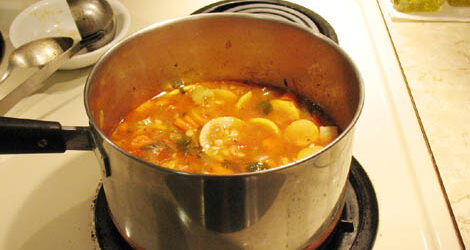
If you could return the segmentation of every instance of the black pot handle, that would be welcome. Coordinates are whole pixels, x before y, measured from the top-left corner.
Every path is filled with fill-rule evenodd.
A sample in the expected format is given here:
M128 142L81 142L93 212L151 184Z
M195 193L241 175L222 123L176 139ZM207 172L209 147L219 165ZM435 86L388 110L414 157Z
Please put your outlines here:
M61 153L67 150L92 150L94 145L89 127L62 127L60 123L56 122L13 118L5 117L0 117L0 154L12 154L35 153Z

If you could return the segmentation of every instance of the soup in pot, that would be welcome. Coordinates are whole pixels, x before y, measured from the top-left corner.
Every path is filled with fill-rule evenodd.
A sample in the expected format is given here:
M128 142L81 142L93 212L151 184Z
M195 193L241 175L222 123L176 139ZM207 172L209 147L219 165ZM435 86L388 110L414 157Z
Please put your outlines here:
M338 135L338 129L318 106L288 91L254 84L231 81L213 81L196 83L164 92L145 102L127 114L111 133L110 138L124 150L151 163L176 170L196 173L219 174L229 174L260 171L289 163L310 156L334 140Z

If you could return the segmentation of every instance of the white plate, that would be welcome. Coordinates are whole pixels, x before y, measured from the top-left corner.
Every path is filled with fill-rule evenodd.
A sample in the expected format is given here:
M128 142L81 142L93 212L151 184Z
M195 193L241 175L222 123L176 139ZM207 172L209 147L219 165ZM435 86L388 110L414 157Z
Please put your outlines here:
M15 48L33 40L46 37L63 36L71 37L75 40L80 40L81 38L75 24L67 4L65 0L43 0L28 7L19 14L13 21L10 27L9 34L11 42ZM113 8L116 22L116 34L113 40L105 46L97 50L91 52L73 56L70 60L65 63L60 69L75 69L85 67L94 64L103 53L126 35L130 24L130 15L126 7L116 0L107 0Z

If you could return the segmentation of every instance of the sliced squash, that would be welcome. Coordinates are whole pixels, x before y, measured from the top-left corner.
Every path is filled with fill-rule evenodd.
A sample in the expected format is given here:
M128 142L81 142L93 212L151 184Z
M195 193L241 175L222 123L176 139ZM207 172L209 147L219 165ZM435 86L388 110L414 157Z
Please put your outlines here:
M223 89L213 89L213 90L216 100L220 100L224 102L234 103L237 99L237 95L235 94L231 91Z
M280 131L277 125L272 121L268 119L264 118L253 118L248 121L248 122L254 125L259 127L264 130L275 135L279 135L280 133Z
M299 160L314 154L315 153L322 149L323 147L318 145L312 144L309 145L309 146L299 151L297 155L297 160Z
M194 103L198 105L203 106L207 105L208 101L213 98L214 98L214 93L212 90L202 86L197 86L193 88L191 92L191 96Z
M152 109L154 109L154 104L152 102L149 101L145 102L136 108L134 112L135 112L136 115L143 116L148 116L150 112L151 114Z
M312 121L304 119L300 119L295 121L291 123L286 127L284 131L284 135L287 141L298 146L306 146L317 141L319 136L319 131L317 126Z
M249 91L239 98L238 102L236 104L237 109L239 109L239 110L244 108L248 105L252 98L252 94L253 95L251 91Z
M236 145L241 139L241 135L240 131L243 131L243 127L247 124L238 118L226 116L228 117L219 117L208 121L202 128L199 137L199 142L202 147L203 152L213 159L219 161L242 158L244 155Z
M270 102L272 106L272 111L269 116L274 118L276 118L272 120L290 121L293 121L299 119L300 115L300 111L292 101L288 101L276 99L275 100L271 100Z

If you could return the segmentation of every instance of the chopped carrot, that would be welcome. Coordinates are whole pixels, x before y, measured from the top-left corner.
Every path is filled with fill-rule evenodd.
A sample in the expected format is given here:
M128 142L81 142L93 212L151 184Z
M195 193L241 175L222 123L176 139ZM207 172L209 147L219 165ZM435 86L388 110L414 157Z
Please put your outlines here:
M279 98L282 100L297 102L298 101L296 95L291 92L286 92Z
M203 124L205 124L207 120L197 112L195 110L191 110L189 116L191 116L192 119L198 123L202 125Z
M315 115L312 116L313 120L313 121L318 127L322 125L322 121L321 121L319 116Z
M328 119L319 114L312 114L313 122L318 126L324 126L329 124Z
M127 133L129 129L129 126L127 122L123 121L117 128L117 131L119 131L119 133Z
M192 129L192 128L191 124L190 124L181 118L179 117L175 119L173 123L174 123L174 125L180 129L184 130L185 131L190 130L188 129Z
M232 169L226 168L218 164L214 164L213 166L212 164L210 171L211 173L224 175L225 174L232 174L235 172Z
M192 128L197 128L201 125L197 123L190 117L191 116L185 115L183 118L186 122L190 124Z
M152 141L148 136L144 135L140 135L136 137L131 141L131 144L132 148L139 148L141 147L152 143Z

